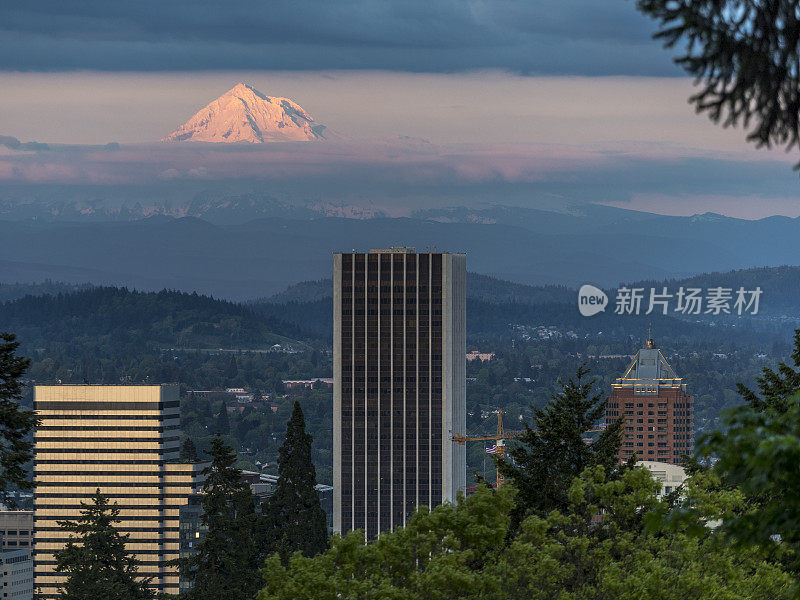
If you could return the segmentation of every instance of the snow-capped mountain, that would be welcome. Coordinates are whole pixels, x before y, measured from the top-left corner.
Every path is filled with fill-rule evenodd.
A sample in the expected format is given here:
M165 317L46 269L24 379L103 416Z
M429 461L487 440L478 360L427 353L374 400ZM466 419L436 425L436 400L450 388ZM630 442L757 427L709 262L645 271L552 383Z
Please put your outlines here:
M193 117L161 141L235 142L258 143L320 140L325 138L324 132L325 126L315 122L312 116L292 100L287 98L266 96L248 85L240 83L196 113Z

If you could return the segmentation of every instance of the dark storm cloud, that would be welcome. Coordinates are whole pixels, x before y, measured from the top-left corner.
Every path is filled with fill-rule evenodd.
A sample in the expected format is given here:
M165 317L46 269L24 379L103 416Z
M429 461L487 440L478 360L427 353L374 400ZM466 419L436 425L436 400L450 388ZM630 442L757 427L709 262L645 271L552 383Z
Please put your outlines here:
M229 0L43 1L5 0L0 6L0 70L60 70L83 69L124 70L271 69L383 69L432 72L495 68L525 73L608 75L676 75L667 54L649 37L653 29L628 0L482 0L323 0L241 0L233 3Z

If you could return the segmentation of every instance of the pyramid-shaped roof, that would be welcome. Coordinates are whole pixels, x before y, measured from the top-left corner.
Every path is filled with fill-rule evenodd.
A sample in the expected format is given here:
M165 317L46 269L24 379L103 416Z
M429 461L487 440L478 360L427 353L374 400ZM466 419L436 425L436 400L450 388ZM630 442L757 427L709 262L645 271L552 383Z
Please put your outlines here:
M650 389L664 387L680 387L682 382L659 349L652 338L648 338L645 347L638 351L622 376L617 379L613 387L636 387L645 386Z

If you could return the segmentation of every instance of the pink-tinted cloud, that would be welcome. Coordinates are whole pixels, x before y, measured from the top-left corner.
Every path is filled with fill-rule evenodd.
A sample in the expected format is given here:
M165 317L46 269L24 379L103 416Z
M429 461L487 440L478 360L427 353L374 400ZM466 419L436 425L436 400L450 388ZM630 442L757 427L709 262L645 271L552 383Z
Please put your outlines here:
M254 146L168 143L149 145L126 146L113 150L77 146L59 147L39 152L7 152L0 156L0 178L16 182L80 184L138 183L167 179L190 178L213 179L243 178L276 179L307 177L338 177L350 172L369 179L382 179L396 183L421 183L495 181L542 181L555 174L611 165L615 158L597 150L561 145L502 145L498 144L437 146L412 140L401 139L382 142L284 143Z

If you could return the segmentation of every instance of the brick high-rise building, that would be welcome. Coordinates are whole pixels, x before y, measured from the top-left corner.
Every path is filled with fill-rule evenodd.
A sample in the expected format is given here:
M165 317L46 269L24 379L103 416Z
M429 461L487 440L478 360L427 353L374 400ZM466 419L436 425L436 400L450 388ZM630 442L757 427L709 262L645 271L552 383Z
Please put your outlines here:
M333 521L335 532L363 529L367 538L406 524L406 519L421 505L432 507L453 500L466 483L466 447L451 442L451 435L465 430L465 302L466 258L464 254L419 253L407 248L334 255L334 493Z
M608 425L620 418L624 419L622 444L619 455L620 461L626 461L635 453L638 460L655 461L678 464L681 454L694 454L693 398L687 394L686 386L676 374L650 337L643 348L639 350L622 377L618 378L612 386L612 393L606 407L606 421Z

